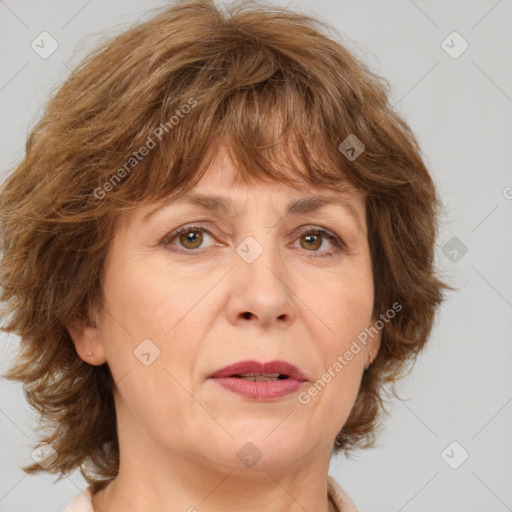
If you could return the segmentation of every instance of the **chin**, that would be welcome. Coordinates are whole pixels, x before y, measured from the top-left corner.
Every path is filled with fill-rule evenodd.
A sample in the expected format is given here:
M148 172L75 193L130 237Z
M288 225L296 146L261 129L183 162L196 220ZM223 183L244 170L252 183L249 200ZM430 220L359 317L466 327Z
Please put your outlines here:
M290 432L284 430L278 434L276 430L272 431L276 426L275 422L268 423L270 428L254 429L244 434L237 434L231 431L235 438L225 437L223 441L215 444L215 452L219 453L216 463L223 459L225 464L230 470L245 469L268 471L272 472L292 466L307 457L312 448L305 439L293 436Z

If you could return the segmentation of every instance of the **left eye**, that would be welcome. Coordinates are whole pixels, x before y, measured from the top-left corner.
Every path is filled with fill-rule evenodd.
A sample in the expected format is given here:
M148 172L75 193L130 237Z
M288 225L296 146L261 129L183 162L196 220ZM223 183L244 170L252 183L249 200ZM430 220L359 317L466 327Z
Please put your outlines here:
M337 236L323 229L306 227L307 228L300 228L298 232L299 240L304 240L305 242L300 244L308 251L316 249L323 245L323 241L327 240L335 246L336 250L326 251L320 251L324 254L320 257L329 256L327 257L334 256L334 253L344 248L344 242Z
M297 233L301 246L308 252L321 252L323 256L310 256L315 257L335 256L333 254L344 248L344 243L339 237L325 230L317 228L306 227L299 229ZM165 236L161 243L167 247L172 245L175 240L179 242L181 246L185 248L188 253L197 252L204 240L204 233L213 238L213 235L208 230L202 226L185 226L174 231ZM327 251L317 251L326 240L335 246L335 250Z

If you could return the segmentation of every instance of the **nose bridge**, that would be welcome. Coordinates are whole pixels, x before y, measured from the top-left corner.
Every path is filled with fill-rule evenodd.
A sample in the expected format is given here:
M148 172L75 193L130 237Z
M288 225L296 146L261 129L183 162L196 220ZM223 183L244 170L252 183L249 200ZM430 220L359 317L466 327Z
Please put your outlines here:
M237 315L242 315L246 318L251 315L256 317L262 322L270 322L276 319L291 319L294 315L294 302L293 283L290 282L292 273L288 271L285 252L279 244L279 240L275 236L275 231L263 228L243 239L236 248L237 257L233 277L234 288L232 298Z

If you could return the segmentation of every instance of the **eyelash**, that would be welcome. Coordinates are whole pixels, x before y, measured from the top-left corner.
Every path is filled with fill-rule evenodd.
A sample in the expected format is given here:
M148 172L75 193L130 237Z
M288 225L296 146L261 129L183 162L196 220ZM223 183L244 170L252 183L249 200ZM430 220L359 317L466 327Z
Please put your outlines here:
M298 239L305 234L318 236L319 235L333 243L337 249L331 251L321 255L313 255L307 256L312 258L333 257L338 252L346 249L346 246L342 239L326 230L319 228L313 228L306 226L298 229L296 233ZM161 244L166 247L169 246L172 241L184 233L196 231L204 232L214 238L214 235L206 228L200 225L188 225L177 229L169 233L162 239ZM202 252L200 249L190 249L182 248L180 252L192 255L197 256ZM313 254L318 251L306 251L307 252L312 252ZM320 251L322 253L326 251Z

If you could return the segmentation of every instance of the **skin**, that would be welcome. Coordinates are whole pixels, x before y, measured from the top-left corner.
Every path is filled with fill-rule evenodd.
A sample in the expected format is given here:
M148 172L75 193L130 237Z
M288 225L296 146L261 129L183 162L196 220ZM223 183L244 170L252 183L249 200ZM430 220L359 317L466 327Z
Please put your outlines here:
M80 358L94 366L107 362L116 383L114 391L121 457L119 475L110 485L93 496L94 512L199 511L332 511L327 498L327 476L334 439L346 421L357 395L364 367L375 358L380 346L380 334L372 337L357 355L307 404L299 403L298 392L270 402L256 402L226 390L207 377L226 365L243 360L286 360L298 366L312 384L347 351L360 332L370 326L374 292L363 195L356 190L344 195L359 216L359 223L344 207L334 204L300 216L284 215L287 202L308 195L338 196L333 191L291 188L280 183L245 186L233 184L236 170L221 146L217 157L193 191L226 197L235 203L238 214L220 217L192 205L169 204L144 223L146 204L121 218L107 256L103 286L104 304L94 324L71 323L68 328ZM235 250L248 235L254 238L264 250L254 262L248 264ZM147 367L133 353L143 339L151 339L161 354ZM301 226L326 229L340 237L348 246L341 250L327 238L296 233ZM250 468L241 463L236 453L249 442L261 452L261 458ZM200 224L212 234L194 229L192 235L177 237L166 246L160 241L173 230L193 223Z

